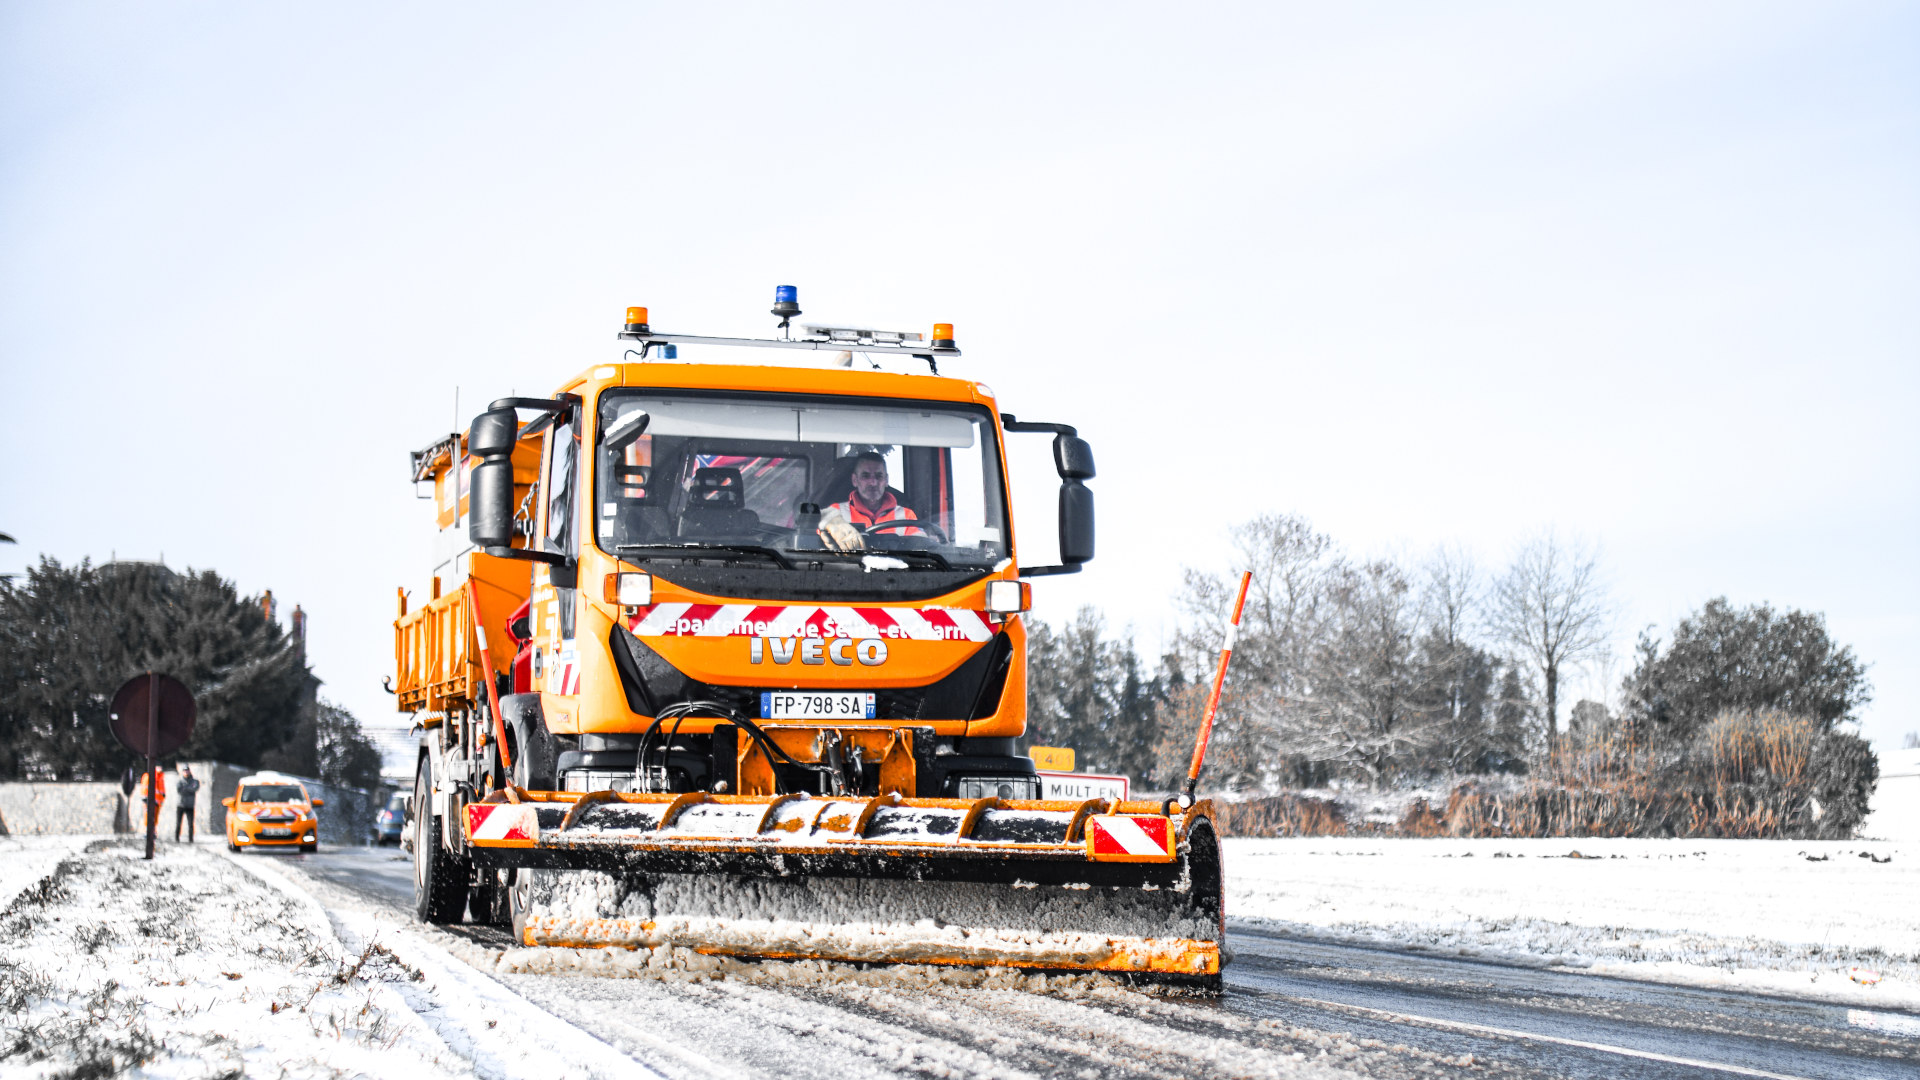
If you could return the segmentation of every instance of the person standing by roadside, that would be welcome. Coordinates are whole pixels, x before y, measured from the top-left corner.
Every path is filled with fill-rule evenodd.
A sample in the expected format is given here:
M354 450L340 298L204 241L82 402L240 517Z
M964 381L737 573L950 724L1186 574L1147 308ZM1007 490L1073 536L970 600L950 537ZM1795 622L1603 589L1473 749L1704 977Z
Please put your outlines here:
M182 821L185 823L188 843L193 843L195 839L195 796L200 785L199 780L193 776L190 766L184 764L179 767L176 788L178 799L176 812L175 841L179 842Z
M148 816L147 825L157 831L160 815L166 796L166 785L163 771L157 768L150 773L144 771L140 774L133 797L133 806L146 807L147 793L150 776L154 784L154 803L152 813ZM132 817L131 807L128 818Z

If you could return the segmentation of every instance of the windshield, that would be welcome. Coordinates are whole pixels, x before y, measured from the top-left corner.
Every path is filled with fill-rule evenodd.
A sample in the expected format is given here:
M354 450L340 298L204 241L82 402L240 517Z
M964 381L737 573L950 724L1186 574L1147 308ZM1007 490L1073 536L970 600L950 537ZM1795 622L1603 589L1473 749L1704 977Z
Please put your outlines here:
M956 405L782 395L732 396L614 390L601 398L594 532L602 548L632 558L670 557L676 547L696 546L796 569L805 560L857 561L867 570L990 569L1008 557L1007 526L998 450L987 410ZM648 415L643 435L630 436L640 411Z
M298 785L273 784L247 785L242 787L239 802L303 802L307 799Z

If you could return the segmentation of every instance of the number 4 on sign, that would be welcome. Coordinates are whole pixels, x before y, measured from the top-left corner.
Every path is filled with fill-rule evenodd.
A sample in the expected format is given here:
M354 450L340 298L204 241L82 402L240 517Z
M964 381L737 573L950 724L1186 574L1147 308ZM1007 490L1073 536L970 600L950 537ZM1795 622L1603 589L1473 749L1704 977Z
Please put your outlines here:
M1033 746L1029 751L1037 769L1044 771L1071 772L1075 769L1075 752L1072 748Z

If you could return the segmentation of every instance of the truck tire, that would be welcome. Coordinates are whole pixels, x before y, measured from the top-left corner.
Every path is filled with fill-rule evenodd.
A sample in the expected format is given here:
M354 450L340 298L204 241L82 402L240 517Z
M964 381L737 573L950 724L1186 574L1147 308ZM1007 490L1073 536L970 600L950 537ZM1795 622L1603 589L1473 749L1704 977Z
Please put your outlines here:
M509 879L505 887L507 917L516 945L527 945L527 920L532 908L533 869L520 868L516 870L508 871Z
M414 879L416 916L423 922L445 925L459 923L464 915L470 871L466 860L444 850L440 818L433 814L431 763L424 756L419 764L414 795Z

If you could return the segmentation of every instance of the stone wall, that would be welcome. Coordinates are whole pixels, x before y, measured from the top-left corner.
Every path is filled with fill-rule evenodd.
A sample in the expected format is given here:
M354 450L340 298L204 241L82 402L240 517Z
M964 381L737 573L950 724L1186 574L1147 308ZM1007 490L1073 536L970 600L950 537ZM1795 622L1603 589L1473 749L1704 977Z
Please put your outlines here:
M139 817L115 783L0 783L0 835L136 833L130 821ZM328 785L314 779L301 777L310 795L326 803L318 812L321 842L336 845L359 845L369 843L375 817L390 789L372 791ZM255 771L211 761L187 763L201 783L196 799L194 816L199 836L217 841L224 837L226 809L220 800L236 795L239 779ZM166 801L161 808L157 831L164 840L172 837L176 818L178 772L169 768L165 778Z
M109 834L130 832L127 802L116 783L21 783L0 783L0 835L81 834Z

